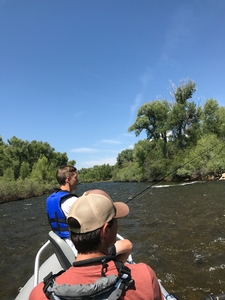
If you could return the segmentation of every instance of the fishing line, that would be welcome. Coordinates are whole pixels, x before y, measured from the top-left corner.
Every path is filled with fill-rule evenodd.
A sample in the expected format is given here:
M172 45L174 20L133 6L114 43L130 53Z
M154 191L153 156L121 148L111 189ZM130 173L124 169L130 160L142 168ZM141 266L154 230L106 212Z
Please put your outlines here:
M220 142L217 143L217 144L210 148L202 152L198 155L194 157L194 158L183 164L178 166L178 167L169 173L165 175L161 180L160 178L160 181L155 182L150 185L149 185L144 189L140 192L134 195L133 197L129 197L128 199L129 200L125 202L126 204L130 202L132 200L136 198L145 192L153 186L162 182L166 179L165 178L174 173L179 169L191 162L193 161L200 156L207 152L211 150L220 144Z

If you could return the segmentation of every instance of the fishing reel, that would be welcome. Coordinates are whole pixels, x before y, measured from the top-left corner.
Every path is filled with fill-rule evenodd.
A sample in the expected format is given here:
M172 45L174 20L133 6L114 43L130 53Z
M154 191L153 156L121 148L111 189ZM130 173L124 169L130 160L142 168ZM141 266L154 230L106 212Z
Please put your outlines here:
M201 300L225 300L225 294L221 294L215 295L212 294L208 295Z

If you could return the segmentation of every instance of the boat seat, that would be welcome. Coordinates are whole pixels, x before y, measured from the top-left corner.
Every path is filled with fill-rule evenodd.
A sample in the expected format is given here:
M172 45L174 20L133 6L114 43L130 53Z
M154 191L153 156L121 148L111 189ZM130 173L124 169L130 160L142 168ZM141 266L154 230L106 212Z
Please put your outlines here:
M65 270L69 268L75 260L75 256L71 248L65 241L52 231L50 231L49 234L49 239L52 245L54 251L56 255L59 262L63 269L65 269Z

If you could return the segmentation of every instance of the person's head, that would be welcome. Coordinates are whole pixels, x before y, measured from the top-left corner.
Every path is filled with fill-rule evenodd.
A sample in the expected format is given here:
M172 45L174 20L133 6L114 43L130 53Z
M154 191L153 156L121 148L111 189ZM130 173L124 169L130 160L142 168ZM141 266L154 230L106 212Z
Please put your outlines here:
M115 243L117 231L117 219L126 216L129 212L128 206L122 202L113 202L109 195L105 192L101 190L91 190L86 192L73 203L69 211L68 218L67 220L71 235L71 239L79 253L84 254L98 252L98 251L107 254L108 250L108 247Z
M60 186L68 186L70 191L75 190L78 182L77 173L77 169L73 166L68 165L64 165L59 167L56 173L56 178Z

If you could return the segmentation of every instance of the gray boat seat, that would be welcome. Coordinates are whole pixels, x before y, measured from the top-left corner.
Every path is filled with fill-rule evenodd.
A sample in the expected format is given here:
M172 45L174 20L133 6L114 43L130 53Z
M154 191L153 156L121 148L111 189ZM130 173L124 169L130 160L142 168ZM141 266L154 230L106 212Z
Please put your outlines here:
M72 264L75 260L75 256L71 248L65 241L52 231L50 231L49 234L49 239L52 245L54 251L59 261L59 262L63 269L68 269Z

